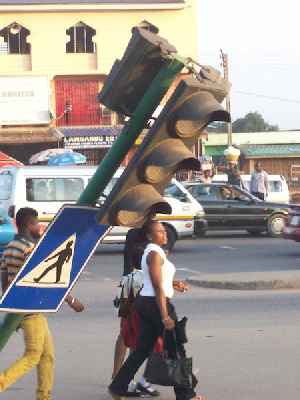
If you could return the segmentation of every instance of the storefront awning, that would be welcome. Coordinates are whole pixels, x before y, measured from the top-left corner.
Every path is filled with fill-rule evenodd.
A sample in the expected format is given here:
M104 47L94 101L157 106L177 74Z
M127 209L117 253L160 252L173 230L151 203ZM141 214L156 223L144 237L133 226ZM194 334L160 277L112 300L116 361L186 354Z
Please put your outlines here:
M63 147L67 149L69 148L76 149L89 149L106 148L110 148L122 130L123 126L97 126L75 127L65 127L53 128L56 132L61 135L63 143Z
M48 142L57 142L62 139L58 136L49 128L42 128L33 127L29 128L7 128L0 130L0 144L7 145L12 144L16 144L20 145L25 144L41 143Z

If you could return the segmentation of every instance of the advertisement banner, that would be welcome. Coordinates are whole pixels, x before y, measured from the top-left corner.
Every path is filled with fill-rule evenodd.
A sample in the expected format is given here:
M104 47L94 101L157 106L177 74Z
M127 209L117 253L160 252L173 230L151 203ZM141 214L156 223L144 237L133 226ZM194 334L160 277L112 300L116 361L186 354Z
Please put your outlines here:
M0 77L0 125L21 125L50 124L49 92L49 81L47 76L35 76L31 77L19 76L14 76L10 77Z

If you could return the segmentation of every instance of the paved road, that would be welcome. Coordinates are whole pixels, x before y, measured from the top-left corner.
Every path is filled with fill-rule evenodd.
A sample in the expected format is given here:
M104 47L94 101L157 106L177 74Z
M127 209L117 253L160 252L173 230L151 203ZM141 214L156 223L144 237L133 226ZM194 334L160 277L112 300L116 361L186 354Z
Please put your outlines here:
M188 315L188 342L187 349L194 359L194 368L198 369L199 391L209 400L254 400L297 400L300 392L300 375L299 368L300 350L299 346L300 326L299 308L300 300L300 291L233 291L204 289L192 286L187 294L176 294L174 301L179 315ZM52 400L82 400L109 399L106 388L110 381L114 346L119 322L112 304L122 265L122 246L104 246L100 254L94 256L72 292L85 303L86 310L81 314L76 314L65 304L58 313L48 317L56 350L56 374ZM265 237L257 239L232 235L228 237L223 235L204 238L199 241L190 240L179 242L171 256L179 267L178 274L179 279L199 273L207 273L212 270L218 273L225 268L279 268L279 257L289 263L281 268L296 268L299 263L300 249L296 243ZM31 371L1 395L1 400L33 399L36 382L35 371ZM14 334L0 356L0 370L16 359L23 351L22 332ZM171 388L162 388L161 400L174 398ZM239 262L244 259L244 267Z
M194 241L188 240L178 241L170 257L174 259L177 267L181 266L198 272L204 274L216 274L232 272L275 271L288 270L296 268L300 265L300 244L293 241L279 238L270 238L266 233L258 237L254 237L243 231L233 232L234 233L225 232L220 233L212 232L207 234L202 238Z

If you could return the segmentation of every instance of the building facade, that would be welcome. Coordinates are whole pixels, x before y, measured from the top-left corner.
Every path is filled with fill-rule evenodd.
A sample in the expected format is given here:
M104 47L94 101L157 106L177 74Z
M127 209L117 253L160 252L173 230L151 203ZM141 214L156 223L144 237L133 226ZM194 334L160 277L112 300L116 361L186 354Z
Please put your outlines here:
M239 167L245 174L249 174L253 172L255 162L261 162L264 170L266 170L268 174L283 175L290 185L293 186L293 169L298 171L300 177L300 136L298 131L279 131L277 132L261 132L239 133L232 133L232 142L234 147L238 148L241 152L239 160ZM207 139L202 140L202 153L207 155L212 156L214 163L217 164L221 158L224 151L228 146L228 137L226 133L208 133Z
M26 164L32 154L50 147L60 147L73 148L87 156L88 164L98 165L122 129L122 118L98 103L98 95L115 60L121 58L130 39L132 27L138 26L148 29L159 27L159 35L165 38L174 45L181 56L190 57L197 61L198 57L196 8L197 0L152 1L100 1L86 0L86 2L49 0L45 2L32 0L9 0L0 3L0 142L1 150ZM180 78L179 76L163 100L162 105L166 102Z

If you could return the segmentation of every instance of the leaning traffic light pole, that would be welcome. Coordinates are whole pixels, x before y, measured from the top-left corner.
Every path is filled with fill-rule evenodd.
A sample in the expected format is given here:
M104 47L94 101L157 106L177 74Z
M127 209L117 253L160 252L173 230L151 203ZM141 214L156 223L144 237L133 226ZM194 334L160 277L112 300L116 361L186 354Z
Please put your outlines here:
M229 83L220 76L219 72L210 67L203 67L196 78L187 78L181 81L141 144L125 170L117 182L103 205L99 210L97 218L100 224L115 225L134 227L140 227L150 214L163 213L171 213L168 203L163 199L162 194L170 180L177 171L183 169L200 170L200 163L190 151L208 124L214 121L230 122L230 115L220 104L224 99L230 87Z
M141 132L145 127L147 122L177 76L183 68L188 64L188 60L176 54L176 49L163 38L144 29L135 28L133 34L122 59L115 62L102 90L99 95L99 102L114 110L130 117L114 144L104 158L87 186L78 199L77 204L95 205L115 172L135 142ZM4 316L0 323L0 351L2 350L13 332L21 321L23 314L13 314L9 313Z

